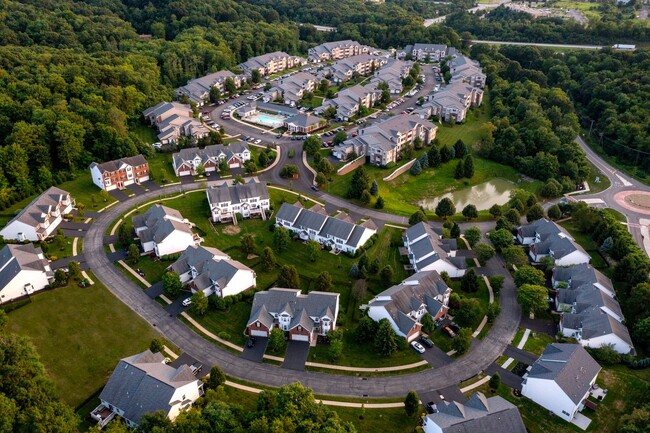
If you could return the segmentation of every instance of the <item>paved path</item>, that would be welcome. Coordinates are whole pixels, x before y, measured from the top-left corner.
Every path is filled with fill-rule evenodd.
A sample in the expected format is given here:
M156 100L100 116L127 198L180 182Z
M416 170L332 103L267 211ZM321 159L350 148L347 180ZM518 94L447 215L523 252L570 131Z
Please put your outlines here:
M544 43L522 42L503 41L483 40L471 40L471 44L479 44L502 45L509 45L532 46L560 48L584 49L595 50L602 49L604 46L594 45L583 45L561 44Z
M403 397L410 390L424 391L452 386L484 370L502 354L517 330L520 316L520 309L515 300L515 287L511 278L506 278L500 297L502 311L486 337L475 343L467 354L448 366L432 370L426 370L411 374L388 377L372 377L366 378L282 369L272 365L243 360L234 354L211 343L177 319L170 316L164 309L110 262L103 248L104 234L112 222L129 209L137 205L156 198L160 191L150 191L116 204L102 213L90 227L84 239L84 256L96 275L112 293L177 346L206 365L220 365L226 374L252 382L276 387L297 381L310 388L317 394L339 396L347 396L375 398L382 397ZM162 190L166 195L202 188L202 184L173 185ZM397 224L404 224L404 218L382 214ZM499 257L491 260L492 266L499 267L504 265ZM371 211L363 209L367 215Z

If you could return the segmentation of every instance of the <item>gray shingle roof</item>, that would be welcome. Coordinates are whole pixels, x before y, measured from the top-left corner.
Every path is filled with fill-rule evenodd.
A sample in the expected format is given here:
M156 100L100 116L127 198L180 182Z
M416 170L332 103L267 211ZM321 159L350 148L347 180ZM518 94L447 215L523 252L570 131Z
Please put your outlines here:
M196 379L187 365L176 368L164 364L164 356L159 353L153 353L148 350L139 354L122 359L118 364L100 395L100 399L124 411L124 417L139 425L143 415L161 410L168 414L171 407L171 399L176 389L193 382L199 386L200 382Z
M563 267L557 267L553 269L553 277L556 282L566 282L571 287L577 288L583 285L594 284L599 284L614 294L615 292L613 285L610 279L600 272L588 264L578 264L573 266Z
M190 266L200 270L205 262L212 260L216 257L229 259L229 256L216 248L201 246L189 246L181 255L179 259L173 263L170 267L173 271L180 275L190 271Z
M577 243L566 237L556 234L550 234L542 241L531 245L530 249L536 254L549 254L552 250L554 259L559 259L568 255L576 251L581 251L587 254Z
M144 165L148 163L142 154L130 157L126 157L102 163L98 163L92 162L91 167L97 166L101 173L108 172L114 172L119 170L121 166L125 165L129 165L134 167Z
M46 271L45 267L49 265L47 260L38 256L43 254L41 249L35 247L32 243L26 244L9 244L0 250L0 291L16 277L22 270L37 271L45 272L49 275L53 275L51 271Z
M315 232L320 232L328 218L327 216L317 213L311 211L307 209L302 209L299 216L294 224L295 227L307 230L311 229L317 231Z
M233 185L229 185L225 183L219 186L207 189L207 193L208 199L211 204L230 202L232 204L240 204L252 198L257 198L260 200L268 200L270 197L265 183L261 182L257 182L253 179L247 182L248 183Z
M590 387L591 381L596 377L600 370L600 366L587 352L583 347L577 344L552 343L547 346L543 353L533 365L528 373L528 377L555 381L558 385L575 404L580 403Z
M193 234L188 224L177 221L176 219L183 220L182 215L177 210L158 204L156 204L143 214L134 216L132 222L134 228L147 227L138 233L139 240L144 243L152 241L159 243L176 230L187 233Z
M535 237L538 233L542 239L551 234L557 234L562 232L559 226L553 222L544 218L541 218L528 225L522 226L518 229L518 234L523 237Z
M251 313L248 323L249 325L260 319L262 314L260 309L264 307L269 316L274 313L280 313L285 310L291 314L303 311L310 317L322 317L326 315L333 321L337 320L334 316L338 310L339 294L313 291L305 295L301 294L300 290L280 288L272 288L267 291L257 292L254 297ZM266 319L262 319L264 324Z
M56 210L62 200L66 200L69 195L68 192L56 187L50 187L21 210L12 220L8 222L6 226L10 225L15 221L19 221L30 226L36 227L39 224L43 224L48 218L48 214L53 211Z
M295 222L302 209L302 208L287 203L283 203L277 213L276 218L293 223Z
M464 404L454 401L450 402L444 401L436 405L439 412L427 415L426 422L436 424L445 433L526 433L526 429L520 414L516 406L499 396L488 398L478 391Z

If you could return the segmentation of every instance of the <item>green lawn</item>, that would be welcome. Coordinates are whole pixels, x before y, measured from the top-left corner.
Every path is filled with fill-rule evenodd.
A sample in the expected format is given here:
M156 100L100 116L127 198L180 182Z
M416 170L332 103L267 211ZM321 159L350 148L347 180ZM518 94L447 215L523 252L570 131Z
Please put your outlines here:
M546 7L550 7L566 9L575 9L583 13L590 20L602 18L602 13L600 10L600 6L597 2L577 1L555 1L544 6Z
M55 260L72 256L72 246L74 238L66 237L64 238L65 244L62 249L57 246L54 237L50 237L45 241L47 245L46 247L47 251L45 254L49 260ZM81 251L80 245L78 245L78 253L82 252ZM39 246L37 243L35 246Z
M648 173L640 166L635 166L635 165L620 161L616 156L612 156L607 154L600 145L594 134L594 136L590 137L587 130L583 130L582 137L592 150L598 154L602 159L606 161L615 168L632 177L646 184L650 184L650 173ZM645 21L650 25L650 19Z
M606 208L602 211L611 215L617 220L620 222L626 222L627 220L626 216L624 215L620 212L610 208Z
M596 268L601 270L607 267L607 264L599 252L599 247L589 233L585 233L578 230L573 220L568 220L559 224L574 238L577 243L581 245L592 258L591 264Z
M93 278L96 283L88 288L68 287L45 292L32 296L32 302L8 314L9 319L8 326L11 331L31 338L49 375L54 381L63 400L74 408L104 385L120 358L146 350L152 339L159 336L157 332Z
M167 267L175 262L172 260L162 260L154 261L150 256L140 256L139 262L135 265L128 264L133 269L141 269L145 274L144 278L152 285L161 280L163 275L166 271ZM124 269L120 265L119 268Z
M590 162L587 162L590 168L590 172L586 180L588 184L590 189L590 193L596 193L601 192L607 189L612 185L608 177L601 172L595 165ZM595 182L597 178L598 182Z
M531 332L523 348L525 350L538 355L542 354L547 345L555 342L555 338L542 333Z
M156 152L153 157L149 158L148 159L150 170L150 175L155 182L163 185L167 183L175 182L179 180L173 169L172 162L172 153Z
M243 301L232 305L228 311L216 311L210 308L204 317L199 317L193 314L193 318L212 333L236 344L243 346L246 341L244 333L251 309L251 303ZM218 334L226 332L230 338L223 338L227 336Z
M461 124L445 123L441 124L436 122L438 129L436 135L442 145L453 145L457 140L462 139L469 147L474 148L483 137L482 127L489 120L490 104L488 93L485 93L484 101L481 107L474 108L468 112L465 122Z

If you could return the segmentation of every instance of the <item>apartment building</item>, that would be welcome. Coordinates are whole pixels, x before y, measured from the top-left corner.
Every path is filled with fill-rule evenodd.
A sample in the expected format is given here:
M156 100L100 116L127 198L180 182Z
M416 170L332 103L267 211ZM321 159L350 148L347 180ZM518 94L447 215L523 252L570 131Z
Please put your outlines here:
M185 96L199 107L203 106L209 100L209 96L211 89L216 87L221 93L225 93L225 81L231 78L237 89L247 82L244 75L234 73L226 70L215 72L202 77L189 80L187 84L176 89L175 92L177 98Z
M239 68L244 72L246 76L251 76L253 70L258 70L261 76L266 76L306 64L306 59L296 56L290 55L284 52L277 51L254 57L239 65Z
M316 46L309 49L308 54L308 60L315 63L323 62L324 61L337 60L353 56L364 54L368 54L371 50L371 48L352 40L344 40L342 41L337 41L324 43Z
M143 112L144 117L153 125L158 129L159 133L157 137L162 144L169 144L178 142L180 136L190 137L197 139L207 136L210 131L207 127L202 124L200 120L193 118L192 108L188 105L175 102L163 102L149 108Z
M149 165L142 154L131 157L127 157L102 163L97 163L93 162L90 166L90 170L93 183L103 190L110 191L116 189L124 189L129 185L136 184L140 184L149 180Z

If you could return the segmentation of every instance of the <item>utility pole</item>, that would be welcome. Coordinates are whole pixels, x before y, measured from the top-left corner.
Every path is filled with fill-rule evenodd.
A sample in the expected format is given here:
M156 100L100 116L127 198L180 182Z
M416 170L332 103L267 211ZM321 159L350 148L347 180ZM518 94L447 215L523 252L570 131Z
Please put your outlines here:
M592 131L593 127L594 121L595 120L591 119L591 123L589 131L589 136L591 136Z

